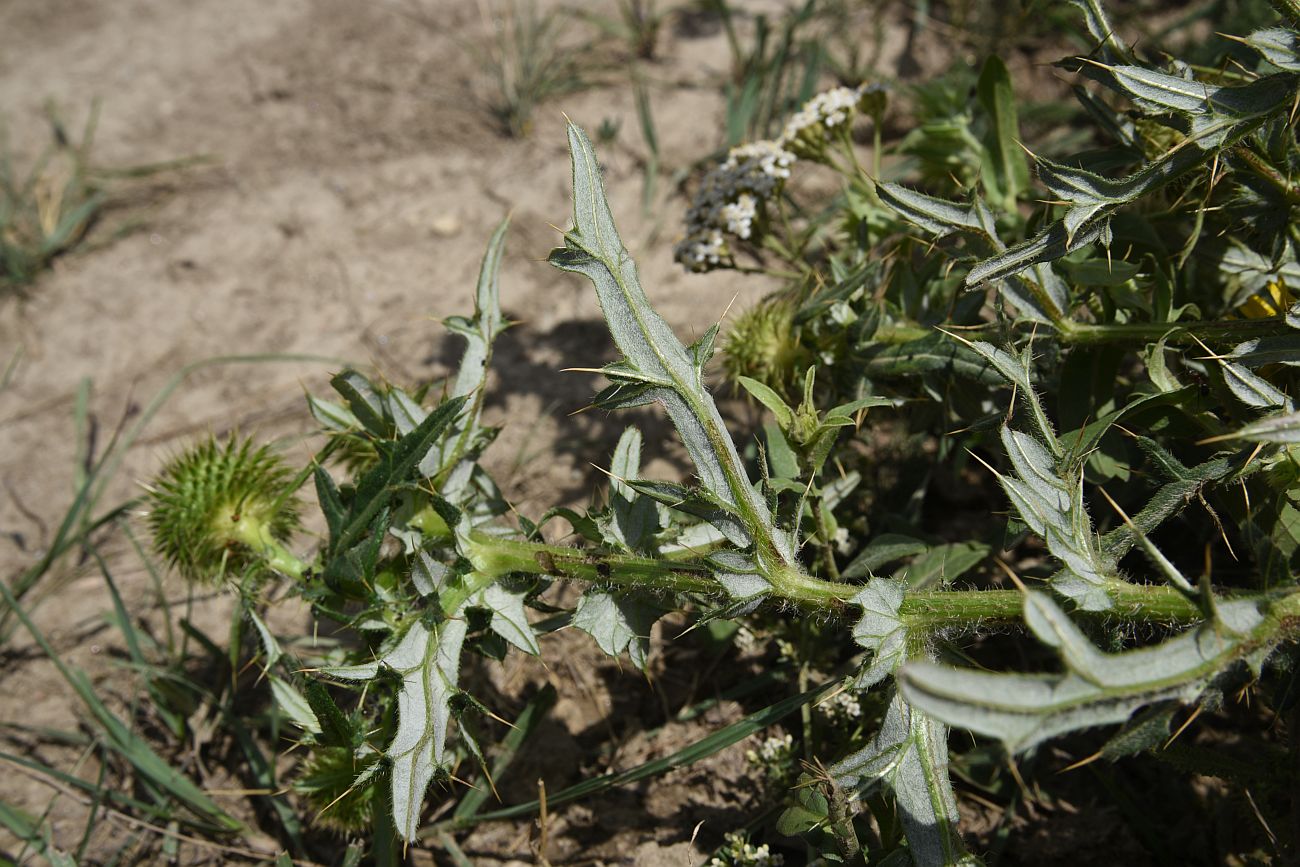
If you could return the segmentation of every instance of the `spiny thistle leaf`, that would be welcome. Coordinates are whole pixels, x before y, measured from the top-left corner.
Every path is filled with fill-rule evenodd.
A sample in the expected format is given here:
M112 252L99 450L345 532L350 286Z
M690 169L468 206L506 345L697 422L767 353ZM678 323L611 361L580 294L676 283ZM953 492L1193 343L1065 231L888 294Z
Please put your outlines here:
M663 613L663 609L634 594L591 590L583 596L573 616L572 625L590 634L605 653L615 657L626 650L631 661L639 670L644 670L648 658L650 629Z
M860 799L882 783L894 792L902 817L912 861L915 865L979 865L980 860L966 853L957 829L959 816L948 770L947 726L912 706L895 691L878 733L866 746L829 767L828 771L838 785Z
M1300 413L1288 413L1259 420L1243 427L1230 435L1232 438L1243 439L1254 442L1291 444L1300 443Z
M612 380L630 383L632 399L623 405L638 405L655 400L663 405L691 456L705 493L725 512L732 514L734 525L742 530L744 545L753 544L764 569L789 568L795 563L795 548L787 534L778 530L766 503L749 480L737 450L703 382L701 352L689 352L651 305L639 282L636 266L620 240L606 199L599 164L589 139L579 127L569 124L568 133L573 166L574 226L565 236L565 247L551 251L550 262L560 269L583 274L593 282L614 342L625 356Z
M906 588L903 582L890 578L873 578L851 602L863 610L863 614L853 631L853 636L858 643L872 653L870 660L859 674L855 686L861 690L874 685L893 673L902 661L907 651L907 631L899 615Z
M467 403L461 416L455 420L447 437L425 455L418 468L423 476L440 480L453 471L458 463L473 457L475 441L481 433L480 419L485 393L485 385L495 339L511 324L503 317L500 305L499 274L509 222L508 216L497 227L488 243L480 269L474 303L474 314L471 318L451 317L445 323L448 329L467 341L451 392L452 397L465 399ZM462 497L447 497L458 505Z
M412 623L398 643L377 661L361 665L326 668L323 673L342 680L373 681L382 667L398 674L403 682L398 700L397 732L384 752L391 764L391 788L393 819L399 833L408 842L416 839L425 793L437 770L446 768L446 743L452 711L451 700L457 691L461 648L467 631L466 620L446 620L431 628L418 621Z
M1005 674L954 668L926 661L906 663L897 674L901 693L908 702L947 723L1002 740L1009 750L1020 752L1066 732L1124 721L1137 709L1164 700L1191 702L1219 677L1244 660L1256 669L1277 639L1276 632L1256 602L1219 602L1216 608L1219 620L1202 624L1156 646L1111 655L1098 650L1048 595L1030 590L1025 595L1025 620L1037 638L1058 650L1067 672L1056 675Z

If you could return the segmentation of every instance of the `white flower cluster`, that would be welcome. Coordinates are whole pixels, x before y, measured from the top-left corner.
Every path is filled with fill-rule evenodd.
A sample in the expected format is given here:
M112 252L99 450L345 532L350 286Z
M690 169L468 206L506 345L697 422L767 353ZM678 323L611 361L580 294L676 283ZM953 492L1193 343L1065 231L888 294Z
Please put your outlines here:
M768 843L757 847L747 842L743 834L736 832L730 832L724 836L728 844L720 855L713 857L708 863L708 867L777 867L784 864L784 857L777 853L771 853Z
M686 236L675 248L675 259L691 271L706 271L731 264L731 252L726 235L748 241L755 236L764 213L764 203L778 195L798 158L819 159L825 152L828 130L851 122L854 115L870 101L883 98L883 87L872 84L856 88L840 87L819 94L810 100L788 121L780 138L774 141L756 141L733 148L725 161L706 175L686 217Z
M786 122L780 141L782 145L802 158L817 159L824 151L827 143L828 131L849 123L857 112L877 103L883 108L884 90L883 85L871 84L855 88L839 87L819 94L810 100Z
M787 762L794 755L793 738L791 734L787 734L782 737L773 736L768 738L761 743L757 750L753 749L748 750L745 755L746 760L751 764L769 767Z
M833 720L855 720L861 717L862 710L859 702L852 692L846 690L842 690L826 701L818 705L819 710L827 717Z
M687 215L687 237L676 247L675 258L691 270L706 271L725 263L731 256L723 233L747 240L754 234L754 222L759 216L761 202L773 196L790 175L790 167L796 160L795 156L772 142L760 141L733 148L725 161L706 175Z

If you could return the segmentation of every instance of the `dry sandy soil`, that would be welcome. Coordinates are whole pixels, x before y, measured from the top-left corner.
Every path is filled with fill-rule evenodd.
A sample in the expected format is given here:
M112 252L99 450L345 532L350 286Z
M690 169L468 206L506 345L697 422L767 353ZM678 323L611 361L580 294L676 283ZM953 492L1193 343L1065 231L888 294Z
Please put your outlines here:
M543 262L569 212L568 163L560 108L592 131L608 118L622 125L618 140L602 149L613 206L653 301L685 338L716 322L736 295L742 306L769 289L761 280L688 276L671 262L671 244L685 203L664 195L643 213L641 150L632 98L616 54L597 76L609 82L543 107L527 140L504 139L480 104L489 82L467 46L486 32L474 4L447 0L359 3L342 0L118 0L9 0L0 7L0 100L18 153L39 146L41 106L51 99L73 120L100 100L96 160L110 167L207 154L209 164L154 179L145 197L108 221L143 220L143 227L79 253L61 259L25 298L0 305L0 366L17 357L13 379L0 395L0 575L8 580L40 556L71 500L79 451L72 420L79 383L92 382L88 446L93 457L183 365L225 354L298 353L344 360L406 385L445 376L459 350L437 320L467 309L483 243L503 214L514 214L501 291L507 315L523 324L502 338L491 386L490 421L508 423L488 462L521 512L535 515L550 505L584 499L600 482L589 462L603 460L626 420L570 413L583 405L595 382L560 368L603 364L612 355L590 287ZM646 735L699 689L669 646L652 682L620 672L581 640L559 635L547 656L566 660L550 669L519 659L494 676L508 702L527 684L550 679L561 692L544 757L532 756L501 793L507 802L529 798L539 775L553 791L580 778L666 754L740 712L730 704L705 719ZM557 863L692 864L740 823L757 796L740 744L700 766L553 816L548 856ZM297 460L317 446L305 413L304 390L322 393L341 361L282 361L255 365L224 364L195 371L152 420L104 494L104 507L131 497L166 457L201 435L234 431L280 440ZM726 42L717 28L664 34L664 62L648 69L664 165L685 167L718 147L723 109L718 86L727 65ZM129 691L131 676L111 658L117 632L104 625L111 604L98 568L69 558L48 576L35 617L65 659L87 669L106 694ZM0 722L70 728L79 713L65 686L20 633L7 648L0 683ZM523 822L483 828L464 842L476 863L532 862L533 826ZM114 535L104 548L129 608L156 625L153 590L139 559ZM55 792L7 768L0 776L0 797L39 815ZM75 797L62 796L49 814L56 842L75 847L86 809ZM679 475L682 464L662 425L650 417L649 474ZM108 854L125 840L130 826L103 818L90 852ZM202 605L194 620L220 636L230 608L219 596ZM214 863L239 858L183 842L181 863ZM44 758L70 770L78 754L46 751ZM23 751L23 737L6 727L7 750Z
M490 420L509 423L492 451L491 467L524 514L585 497L599 482L589 463L606 455L626 420L568 415L585 403L594 382L560 368L603 364L612 354L590 288L543 262L569 212L569 178L561 109L592 130L607 118L621 123L620 142L602 150L613 205L656 305L685 336L717 321L737 292L742 304L765 290L760 281L689 277L671 263L671 241L683 203L661 200L643 214L637 124L626 80L574 95L542 108L528 140L504 139L480 103L488 82L467 46L486 31L477 9L467 2L349 3L342 0L128 0L118 3L18 0L0 6L0 98L14 150L29 153L42 144L41 108L51 99L75 123L99 99L95 161L114 167L206 154L210 164L155 179L145 199L109 220L143 220L143 228L60 262L22 299L0 307L3 363L20 353L12 382L0 395L0 572L8 580L40 556L71 501L79 446L73 428L74 397L83 379L92 382L90 448L97 455L183 365L224 354L303 353L347 361L403 384L443 377L459 351L437 320L467 310L483 244L499 219L514 215L501 289L506 313L522 324L503 337L495 363ZM296 460L313 450L303 390L325 393L327 376L341 361L212 366L192 374L150 423L103 496L107 506L131 497L167 456L208 431L281 438ZM701 804L725 816L725 804L746 801L742 752L737 747L711 771L676 774L670 784L609 800L599 821L588 806L565 811L551 830L551 858L687 864L704 852L687 842ZM586 774L651 758L700 735L707 721L615 754L585 756L577 737L602 721L617 689L634 697L617 702L664 709L645 681L612 671L578 641L570 641L581 662L551 672L562 693L547 774L552 792ZM725 42L716 30L700 38L666 34L667 63L650 70L665 165L684 166L717 148L722 107L716 83L726 64ZM67 661L85 667L108 694L129 689L130 676L108 658L117 634L103 623L111 604L97 568L68 559L47 577L35 618ZM0 721L70 728L78 710L65 686L19 634L0 673ZM131 609L156 623L151 585L139 560L116 538L105 543L115 577ZM530 855L527 823L481 832L466 844L480 863ZM39 816L55 792L29 778L5 771L3 799ZM86 808L64 795L50 814L56 842L75 847ZM652 472L679 475L671 443L651 443ZM219 636L230 606L216 597L195 618ZM130 829L104 819L95 847L109 853ZM182 844L183 862L221 861L221 854ZM534 777L506 798L527 799ZM76 754L45 756L70 769ZM566 830L572 823L588 826L581 839ZM547 676L534 665L524 679Z

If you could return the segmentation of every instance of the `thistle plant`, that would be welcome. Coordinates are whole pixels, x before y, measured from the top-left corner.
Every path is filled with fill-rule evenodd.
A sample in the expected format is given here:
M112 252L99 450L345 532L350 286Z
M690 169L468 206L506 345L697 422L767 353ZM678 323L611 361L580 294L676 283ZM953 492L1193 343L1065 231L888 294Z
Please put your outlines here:
M1300 94L1299 9L1283 4L1280 26L1240 38L1258 53L1256 67L1213 72L1145 63L1115 38L1099 3L1079 4L1096 51L1063 63L1128 106L1079 87L1084 112L1110 147L1077 158L1033 157L1050 202L1031 188L1009 74L992 58L952 128L980 169L969 189L918 189L862 167L850 129L855 114L883 114L875 88L830 91L790 121L781 140L737 149L711 177L687 224L724 235L715 260L689 237L683 260L689 269L736 264L733 242L790 267L792 281L739 330L787 321L790 344L746 360L752 342L733 335L727 368L771 416L754 448L732 436L706 384L720 327L685 346L654 308L615 226L591 141L570 124L574 218L550 264L591 281L621 359L596 371L608 382L592 404L607 411L657 404L671 421L693 465L687 482L643 478L640 432L628 427L609 459L609 495L583 512L557 508L535 520L514 512L479 460L496 435L480 418L493 342L505 327L497 278L507 226L497 230L485 253L472 316L447 322L467 342L462 364L438 400L346 370L331 381L340 399L310 403L335 449L358 447L341 483L320 456L309 469L327 532L310 557L290 556L294 487L260 450L209 444L174 463L155 487L152 521L161 550L194 575L259 565L295 579L289 588L349 638L297 657L260 629L261 652L278 710L296 725L305 759L295 786L336 829L368 829L374 858L425 839L454 848L451 835L477 822L552 806L689 761L781 723L789 735L760 734L753 763L781 767L784 803L774 828L823 863L981 864L960 826L956 780L971 782L967 730L1015 777L1051 761L1044 744L1087 745L1075 764L1140 755L1209 776L1228 774L1204 749L1165 750L1202 714L1228 713L1250 696L1295 725L1293 664L1300 611L1295 575L1300 493L1293 383L1300 311L1276 309L1297 266L1288 186L1298 156L1291 111ZM479 814L479 789L430 824L430 785L453 787L468 759L492 779L482 720L491 713L465 659L542 653L541 634L568 625L589 634L603 651L646 668L652 624L674 609L700 624L762 621L799 668L793 693L679 753L638 769L582 783L543 802ZM1239 774L1281 860L1297 845L1283 818L1295 805L1294 780L1255 764ZM785 214L796 161L812 161L843 177L842 194L818 215ZM995 500L961 524L944 492L958 474L981 474ZM867 435L893 427L925 458L874 467ZM778 841L731 836L717 863L779 863ZM543 541L549 521L566 521L582 540L574 546ZM557 611L551 586L572 583L584 589L573 609ZM873 483L887 468L913 486L899 492ZM944 176L912 161L913 185ZM993 636L1013 636L1018 652L999 655ZM245 515L259 516L261 531L240 530ZM250 617L265 599L241 593ZM1248 317L1250 297L1273 307ZM1009 801L1033 796L1017 784Z

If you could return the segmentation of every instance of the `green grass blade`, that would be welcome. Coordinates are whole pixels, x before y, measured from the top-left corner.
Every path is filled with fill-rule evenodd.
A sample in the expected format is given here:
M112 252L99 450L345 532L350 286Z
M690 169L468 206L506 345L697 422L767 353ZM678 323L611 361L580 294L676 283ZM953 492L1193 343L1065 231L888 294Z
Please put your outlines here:
M147 781L182 804L196 815L228 831L240 831L243 827L242 823L227 814L192 781L172 767L118 717L102 703L84 672L69 666L59 657L46 638L29 618L4 582L0 582L0 593L21 622L75 692L107 736L110 747L117 752Z
M514 726L502 741L499 752L492 766L491 777L493 782L501 780L525 743L532 735L541 721L556 702L556 690L547 683L529 702L516 720ZM453 820L467 819L477 814L489 796L490 785L486 775L480 774L473 787L461 800L453 814Z
M547 798L548 809L591 796L607 790L639 781L700 761L774 724L795 711L815 701L841 683L837 678L808 691L785 699L750 715L668 756L648 762L626 771L604 775L581 782ZM536 812L540 807L540 801L532 801L462 819L455 818L436 824L425 831L442 832L469 827L480 822L515 818Z

